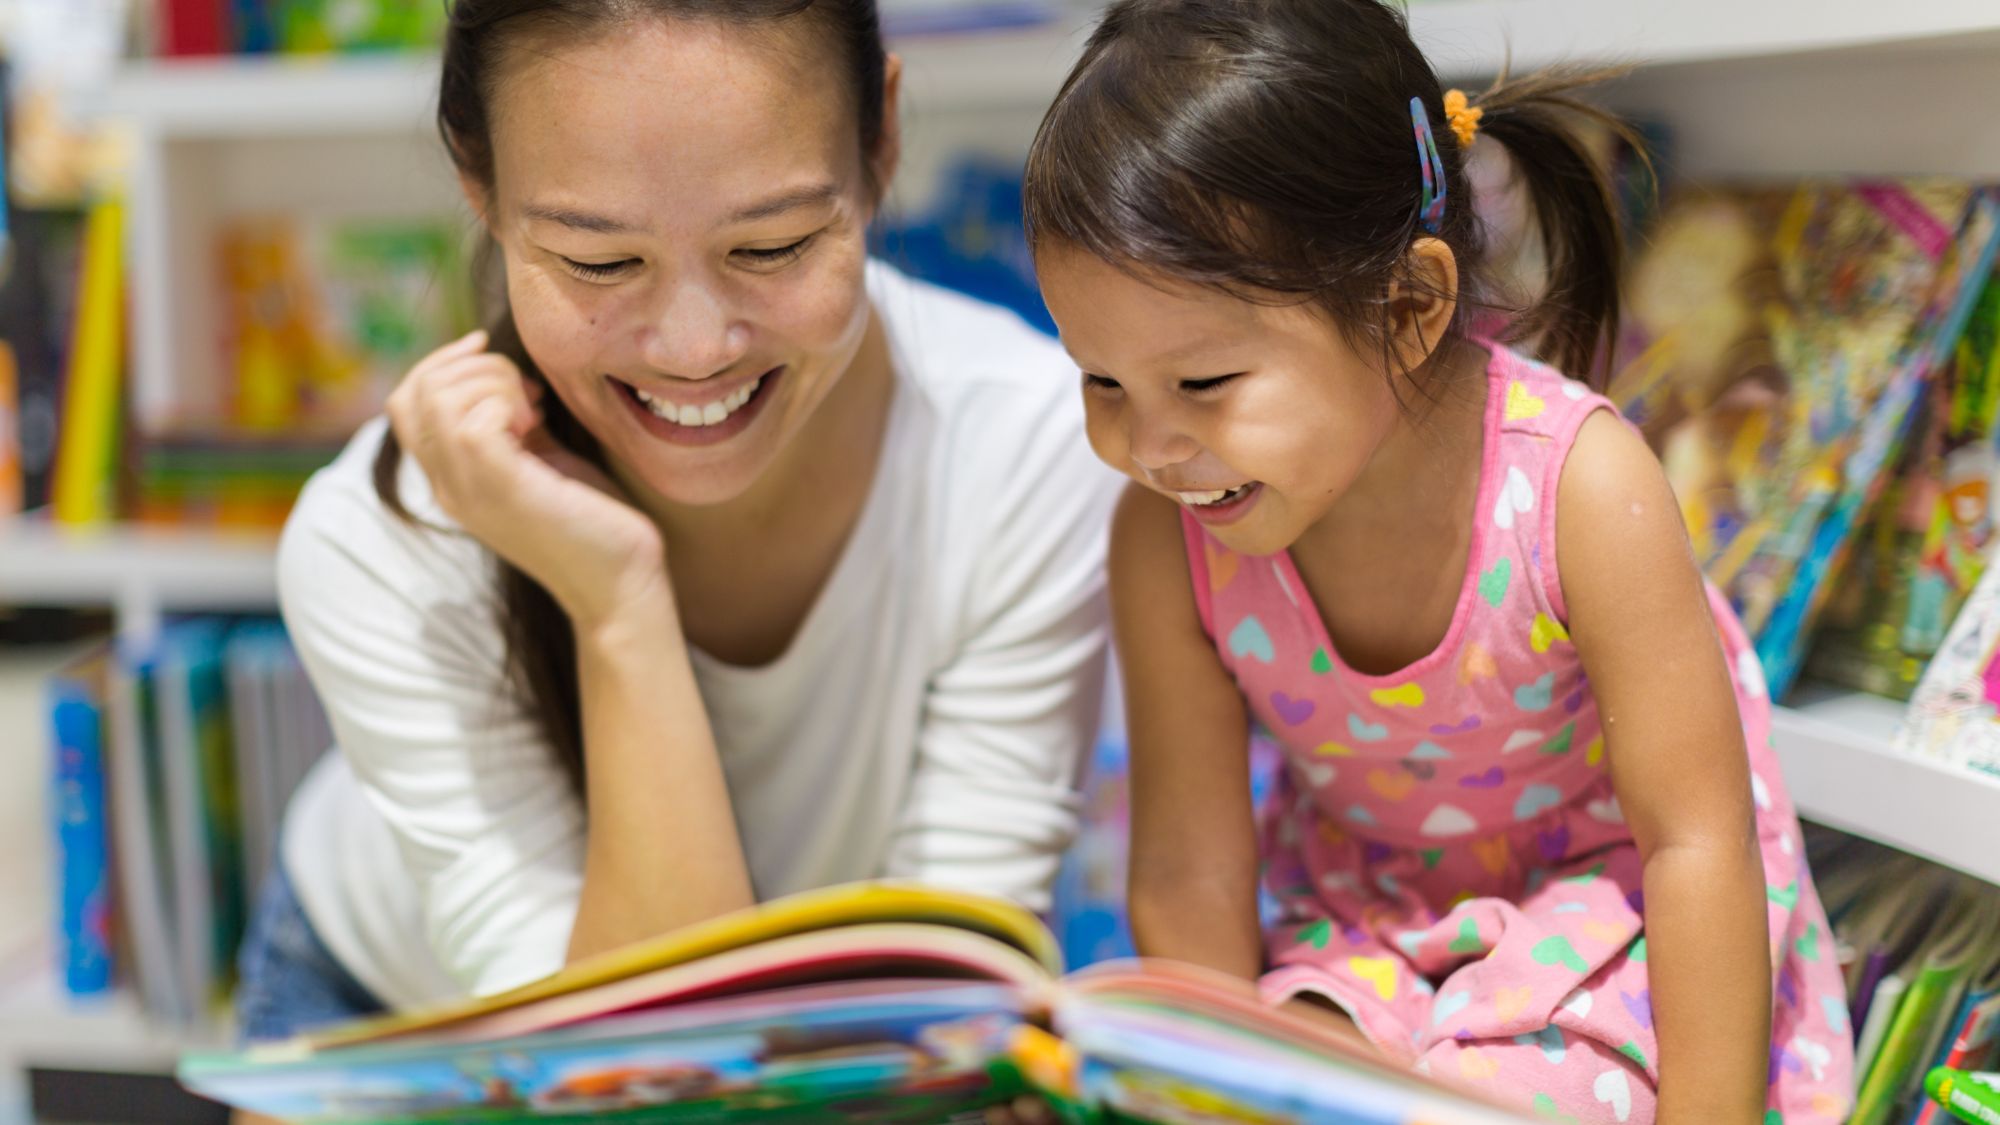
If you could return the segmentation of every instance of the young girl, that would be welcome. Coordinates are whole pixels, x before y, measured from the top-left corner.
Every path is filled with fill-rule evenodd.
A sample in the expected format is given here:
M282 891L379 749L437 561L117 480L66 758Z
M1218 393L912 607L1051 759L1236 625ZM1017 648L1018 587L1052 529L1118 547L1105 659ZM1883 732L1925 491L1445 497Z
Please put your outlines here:
M1848 1106L1851 1062L1832 940L1801 854L1798 826L1769 745L1771 712L1751 642L1695 568L1667 481L1640 438L1583 381L1617 319L1618 232L1605 187L1582 141L1565 127L1573 81L1543 75L1495 88L1478 105L1440 87L1397 14L1376 0L1122 0L1104 18L1034 141L1026 206L1044 294L1082 376L1093 449L1134 480L1113 525L1114 627L1127 679L1135 801L1130 912L1141 953L1200 963L1258 981L1267 1000L1337 1008L1384 1055L1564 1119L1712 1124L1841 1120ZM1547 299L1515 328L1539 339L1554 368L1470 333L1484 262L1464 161L1480 142L1507 148L1532 194L1548 261ZM1260 838L1253 826L1243 749L1251 720L1282 742L1287 762ZM1260 935L1255 884L1260 871L1281 915Z

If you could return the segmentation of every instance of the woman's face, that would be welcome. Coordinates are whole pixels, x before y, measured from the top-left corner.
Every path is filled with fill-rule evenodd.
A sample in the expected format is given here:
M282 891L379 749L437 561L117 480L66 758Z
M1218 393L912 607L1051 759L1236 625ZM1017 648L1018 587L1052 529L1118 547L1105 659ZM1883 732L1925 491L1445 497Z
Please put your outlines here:
M565 405L599 441L620 478L675 504L718 504L743 494L799 434L854 360L870 318L863 283L866 229L874 207L844 68L833 51L812 39L814 28L755 30L703 21L640 20L595 39L523 43L502 63L489 107L494 173L491 193L468 189L504 253L508 297L524 345ZM883 152L875 156L878 183L893 172L895 83L892 61Z

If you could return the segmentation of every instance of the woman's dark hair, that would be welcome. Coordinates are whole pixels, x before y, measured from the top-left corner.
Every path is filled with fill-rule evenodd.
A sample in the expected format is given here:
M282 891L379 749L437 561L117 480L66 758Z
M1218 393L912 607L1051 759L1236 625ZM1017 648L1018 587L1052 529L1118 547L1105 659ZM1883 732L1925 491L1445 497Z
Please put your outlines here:
M509 52L528 45L534 36L582 39L607 34L647 19L706 21L763 30L793 23L822 37L845 76L870 191L879 196L873 161L884 136L886 59L875 0L453 0L445 35L437 121L445 147L458 170L489 193L495 189L490 107ZM585 767L575 641L569 619L554 598L533 579L504 560L498 560L500 612L512 688L529 701L531 713L573 785L581 793ZM546 381L527 352L506 303L504 285L487 285L489 350L512 360L529 379ZM547 430L558 443L601 466L602 452L594 439L551 392L540 399ZM385 435L373 468L374 485L382 501L401 518L414 521L396 485L402 452L392 430ZM499 259L490 238L482 247L474 272L490 283Z
M1372 342L1389 354L1387 297L1393 283L1422 284L1409 272L1411 245L1429 232L1421 225L1421 174L1409 102L1420 97L1436 137L1449 200L1437 234L1455 254L1460 280L1452 337L1463 335L1467 309L1486 299L1484 244L1461 147L1451 128L1438 78L1410 36L1403 14L1380 0L1122 0L1109 6L1033 140L1023 189L1030 246L1066 245L1141 275L1163 275L1263 302L1316 302L1357 344ZM1546 291L1530 308L1513 310L1508 339L1539 339L1541 352L1561 369L1597 384L1600 347L1616 333L1621 249L1618 219L1604 174L1574 123L1595 120L1643 152L1629 127L1573 96L1578 88L1616 72L1552 70L1497 84L1470 103L1482 112L1478 133L1507 148L1526 183L1546 253Z

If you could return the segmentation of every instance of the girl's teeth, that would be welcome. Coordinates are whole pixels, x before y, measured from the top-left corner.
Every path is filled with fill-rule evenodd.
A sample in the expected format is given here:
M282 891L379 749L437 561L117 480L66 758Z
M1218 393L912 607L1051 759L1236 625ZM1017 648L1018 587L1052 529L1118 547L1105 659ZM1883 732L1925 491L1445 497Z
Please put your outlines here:
M1177 497L1185 504L1192 506L1209 506L1240 495L1248 486L1248 484L1231 489L1214 491L1192 492L1176 492Z
M689 427L711 426L721 423L750 400L761 385L761 378L740 388L725 398L702 405L676 405L653 397L633 387L637 398L655 415L676 424Z

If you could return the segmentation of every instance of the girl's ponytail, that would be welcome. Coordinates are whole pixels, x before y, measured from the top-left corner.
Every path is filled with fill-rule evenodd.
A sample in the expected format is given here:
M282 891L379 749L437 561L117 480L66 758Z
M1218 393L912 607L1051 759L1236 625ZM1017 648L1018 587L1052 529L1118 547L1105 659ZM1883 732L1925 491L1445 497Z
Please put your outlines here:
M1603 366L1618 325L1623 249L1620 218L1606 171L1577 124L1592 122L1624 141L1644 159L1644 145L1633 129L1615 116L1574 96L1578 90L1617 75L1617 71L1553 68L1511 79L1504 76L1476 101L1478 130L1507 149L1528 192L1545 253L1546 285L1540 298L1516 321L1510 335L1539 342L1538 352L1557 369L1601 389L1608 376Z

